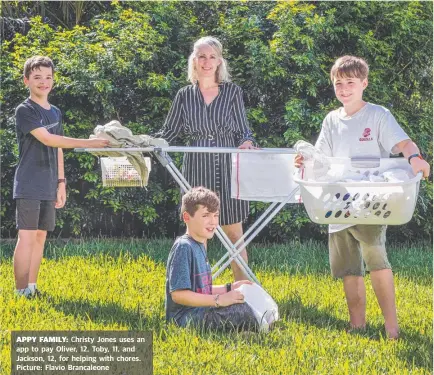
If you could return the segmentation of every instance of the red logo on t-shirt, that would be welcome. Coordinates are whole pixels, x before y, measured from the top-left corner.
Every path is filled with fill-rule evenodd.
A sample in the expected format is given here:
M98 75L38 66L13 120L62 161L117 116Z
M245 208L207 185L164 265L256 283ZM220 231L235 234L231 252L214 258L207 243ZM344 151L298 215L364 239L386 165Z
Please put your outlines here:
M200 279L202 284L202 288L198 287L196 289L196 293L207 294L212 294L212 276L210 273L206 272L205 273L199 274L195 274L194 276L196 280Z
M371 129L369 128L365 128L362 135L362 138L359 138L359 141L371 141L374 139L371 137L369 137L371 132Z

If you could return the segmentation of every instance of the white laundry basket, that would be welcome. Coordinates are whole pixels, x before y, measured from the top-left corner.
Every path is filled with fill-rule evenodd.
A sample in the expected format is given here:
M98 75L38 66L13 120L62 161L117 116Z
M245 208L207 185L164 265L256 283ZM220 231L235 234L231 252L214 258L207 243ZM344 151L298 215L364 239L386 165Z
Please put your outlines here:
M390 169L403 169L411 173L412 179L402 182L370 182L366 181L348 182L323 182L301 179L300 174L294 179L300 186L301 194L307 213L312 221L319 224L366 224L399 225L404 224L411 220L416 203L420 181L423 174L414 175L410 166L405 158L386 158L370 160L362 160L329 158L330 162L344 173L352 172L357 173L378 175ZM311 165L305 164L304 179L309 174Z
M141 187L146 185L148 181L143 181L139 174L131 164L126 157L101 157L102 182L104 187ZM151 169L151 165L150 158L144 158L149 170Z

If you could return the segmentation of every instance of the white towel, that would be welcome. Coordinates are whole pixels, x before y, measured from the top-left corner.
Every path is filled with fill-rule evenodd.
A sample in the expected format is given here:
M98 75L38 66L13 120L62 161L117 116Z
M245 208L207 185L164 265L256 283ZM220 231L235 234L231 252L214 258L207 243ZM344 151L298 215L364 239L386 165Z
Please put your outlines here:
M301 203L298 184L295 183L293 179L295 154L275 154L243 153L232 154L231 198L253 201L274 202L280 202L286 198L297 188L297 191L289 203Z

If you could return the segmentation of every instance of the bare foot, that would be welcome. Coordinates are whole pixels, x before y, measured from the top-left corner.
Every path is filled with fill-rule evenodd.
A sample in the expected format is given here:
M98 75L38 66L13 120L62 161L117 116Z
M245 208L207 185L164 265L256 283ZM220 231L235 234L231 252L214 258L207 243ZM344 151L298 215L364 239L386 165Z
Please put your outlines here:
M399 328L397 324L390 325L390 326L387 324L385 324L385 329L387 338L391 340L397 340L399 337Z
M386 328L386 335L389 340L395 340L399 339L399 329L391 330L387 330Z

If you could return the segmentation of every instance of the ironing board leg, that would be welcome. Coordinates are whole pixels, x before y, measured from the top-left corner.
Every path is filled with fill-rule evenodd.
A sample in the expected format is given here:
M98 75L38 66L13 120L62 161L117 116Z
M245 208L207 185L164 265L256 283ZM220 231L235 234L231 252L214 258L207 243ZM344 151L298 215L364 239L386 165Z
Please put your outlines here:
M259 233L278 213L284 206L288 202L292 199L298 189L297 188L292 191L290 195L276 207L276 205L273 205L273 210L267 217L263 219L262 216L256 221L258 222L261 218L262 223L255 226L259 226L245 241L239 248L235 248L235 252L232 253L229 258L220 268L213 276L213 279L220 275L221 272L230 264L232 260L242 256L240 256L241 251L248 246L248 245Z
M273 202L264 212L251 226L244 234L240 239L239 238L233 247L237 249L239 246L260 223L263 220L269 215L275 205L277 205L277 202ZM231 254L227 253L212 267L212 272L214 272L225 260Z

